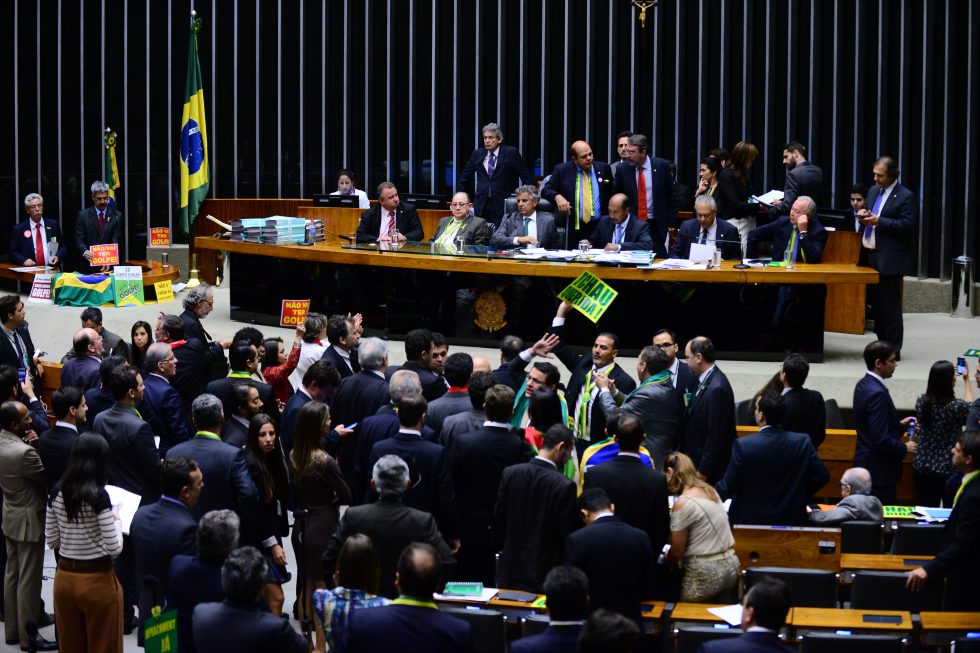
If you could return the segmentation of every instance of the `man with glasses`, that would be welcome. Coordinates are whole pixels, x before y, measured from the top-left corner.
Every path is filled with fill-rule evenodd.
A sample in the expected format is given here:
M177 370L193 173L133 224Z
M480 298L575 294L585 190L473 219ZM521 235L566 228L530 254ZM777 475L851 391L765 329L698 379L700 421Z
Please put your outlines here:
M11 261L18 266L56 266L61 263L67 248L63 240L60 228L57 221L43 217L43 197L36 193L30 193L25 198L24 203L28 218L14 226L11 236ZM48 256L51 249L57 252L53 255Z
M177 365L176 357L168 343L158 342L150 345L145 358L145 370L143 402L152 408L152 416L149 421L154 434L160 436L159 451L161 458L165 457L168 450L173 446L190 438L192 433L190 422L182 404L179 393L170 384L176 373Z
M669 160L649 156L650 142L645 135L636 133L629 137L629 144L625 151L627 160L616 165L614 191L624 193L629 197L630 205L635 208L637 220L647 222L654 240L662 243L666 241L668 228L676 226L677 218L669 211L673 201L673 182L669 169Z
M90 250L91 246L105 244L118 244L122 218L116 207L114 202L110 203L108 184L103 181L95 181L90 187L93 206L81 211L76 218L75 229L76 248L83 259L78 270L83 273L108 272L111 266L105 265L98 268L91 266L90 261L94 256Z
M663 349L670 359L669 371L670 375L670 381L682 402L684 392L688 392L694 383L694 378L686 363L678 357L679 347L675 333L667 329L659 329L652 338L652 344Z
M473 205L467 192L460 191L453 195L450 205L451 215L440 219L432 241L439 245L455 247L457 242L462 238L464 245L487 245L488 239L486 221L471 214Z

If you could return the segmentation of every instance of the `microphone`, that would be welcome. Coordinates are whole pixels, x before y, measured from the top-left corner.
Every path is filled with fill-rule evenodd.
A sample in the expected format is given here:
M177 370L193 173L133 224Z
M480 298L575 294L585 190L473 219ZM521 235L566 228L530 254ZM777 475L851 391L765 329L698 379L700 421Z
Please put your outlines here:
M353 242L356 240L349 236L337 233L329 230L325 228L323 228L324 233L332 235L340 239L349 243Z

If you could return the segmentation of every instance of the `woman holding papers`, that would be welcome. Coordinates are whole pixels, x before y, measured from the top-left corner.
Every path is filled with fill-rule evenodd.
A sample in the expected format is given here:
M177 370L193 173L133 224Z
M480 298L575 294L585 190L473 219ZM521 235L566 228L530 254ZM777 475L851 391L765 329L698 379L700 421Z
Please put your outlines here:
M918 447L913 459L913 467L919 505L938 507L944 492L947 479L954 473L950 451L966 423L973 399L968 366L964 365L961 376L964 384L964 400L957 399L954 392L957 379L956 369L950 361L942 360L933 364L930 370L925 394L919 396L916 402L916 412L919 426Z
M51 501L46 517L45 533L47 545L52 549L60 549L54 584L55 616L61 651L73 652L96 651L123 652L123 590L113 571L112 560L123 551L121 522L118 512L112 508L105 486L107 482L108 445L104 438L94 432L81 435L73 450L58 492Z
M750 202L752 192L749 182L749 171L758 154L757 146L747 141L741 141L733 147L729 164L719 173L717 190L714 196L718 205L718 215L738 228L744 250L749 230L755 228L758 204Z

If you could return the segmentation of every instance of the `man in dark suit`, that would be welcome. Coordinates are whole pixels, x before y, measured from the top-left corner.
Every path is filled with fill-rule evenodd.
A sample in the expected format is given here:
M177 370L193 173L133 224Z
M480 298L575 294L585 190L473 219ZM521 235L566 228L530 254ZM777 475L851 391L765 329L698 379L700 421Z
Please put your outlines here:
M676 226L677 218L669 209L672 205L674 183L669 171L669 161L649 155L649 141L645 135L635 133L629 137L629 144L626 150L627 162L623 161L616 165L614 191L624 193L629 197L630 206L635 207L636 216L639 221L648 223L653 240L664 244L669 228Z
M42 374L39 356L32 341L26 320L26 313L24 304L20 299L19 295L6 295L0 298L0 319L5 337L0 338L0 364L12 366L18 373L18 378L23 382L25 376L29 374L33 385L39 387L39 381Z
M696 385L696 379L691 373L686 363L678 353L682 353L675 333L668 329L660 329L653 334L652 345L662 348L668 356L670 363L668 368L671 384L674 389L676 398L681 408L682 414L685 407L684 395Z
M222 401L225 414L229 416L236 414L231 404L230 395L232 386L239 383L245 383L255 388L258 394L264 412L271 416L277 423L281 417L277 402L271 385L253 379L252 375L258 370L258 358L256 349L246 341L237 341L229 350L229 364L231 370L226 378L210 381L206 387L206 392L217 397Z
M547 249L555 249L565 245L558 240L554 216L548 213L537 212L536 209L540 196L536 186L524 185L517 188L517 212L508 214L503 219L491 238L490 245L500 249L529 246Z
M797 199L803 196L808 196L818 203L824 201L824 193L823 172L821 168L808 161L806 157L807 151L805 146L798 142L793 141L783 146L783 163L787 170L784 188L784 195L781 201L777 201L769 210L770 217L775 220L782 216L788 215L793 204Z
M576 649L580 632L584 623L589 600L589 582L584 572L576 567L561 565L551 569L545 577L544 587L550 624L542 633L510 641L509 653L565 653Z
M487 417L481 429L452 438L449 445L451 469L460 521L461 547L459 558L459 577L483 582L487 586L494 586L494 549L490 546L489 529L492 522L503 470L510 466L529 461L534 456L533 451L523 438L523 434L508 423L513 413L514 392L504 385L496 385L485 391L484 409Z
M980 473L980 431L964 431L958 438L952 450L952 464L963 476L960 486L954 495L953 508L945 527L945 541L943 549L931 560L910 572L907 584L914 591L921 590L927 582L933 579L940 583L944 575L947 583L945 609L952 611L980 611L980 597L976 591L980 583L980 565L976 553L980 548L980 482L976 481Z
M176 359L176 370L171 384L180 396L186 413L190 412L191 402L198 396L206 392L206 388L211 379L211 370L215 364L224 361L224 352L220 343L207 343L196 338L185 339L183 319L175 315L162 315L158 320L156 332L157 341L169 344Z
M890 343L879 340L868 344L864 351L864 359L868 372L855 386L853 398L853 415L857 436L853 466L866 468L872 476L872 492L885 506L894 503L897 495L897 485L902 477L902 464L906 454L915 452L917 444L913 439L903 443L902 437L906 428L914 418L908 417L900 421L894 404L884 381L894 374L897 358L895 349Z
M204 328L201 321L214 311L214 297L212 287L207 284L203 283L188 291L182 302L184 310L179 317L183 320L184 335L188 340L195 339L207 345L216 342L226 349L233 343L229 340L215 341Z
M37 449L42 461L49 488L54 488L59 484L79 435L79 425L85 425L87 408L84 395L78 387L66 386L54 391L52 398L52 407L56 420L55 426L42 434L37 443Z
M76 332L73 339L73 349L75 353L75 357L67 361L62 368L61 377L61 386L72 386L80 388L83 392L101 386L101 381L99 373L104 347L103 339L97 332L89 328L83 328Z
M851 186L849 194L849 201L853 216L853 220L846 219L844 225L845 231L858 232L862 232L863 226L858 216L860 211L865 208L865 199L868 189L866 185L862 183L858 183Z
M618 455L610 461L590 467L584 477L584 490L599 488L606 492L616 507L616 516L624 522L645 532L654 551L661 551L669 536L669 522L668 491L664 474L643 464L639 455L640 444L643 438L643 432L633 415L625 415L619 419L616 439L619 449Z
M96 181L91 186L91 198L94 205L78 213L75 225L75 242L77 250L82 259L79 272L88 273L100 271L108 273L110 266L106 265L96 268L90 265L89 261L94 257L90 250L93 245L110 244L119 244L119 237L122 230L122 217L114 203L110 206L108 185L102 181Z
M479 246L488 245L487 221L472 214L473 205L468 193L460 191L451 197L450 208L452 215L441 218L431 239L436 244L442 246L456 248L459 240L463 240L464 245L474 245Z
M817 205L811 197L803 195L795 200L789 214L751 230L748 235L746 249L746 258L753 258L757 256L758 242L767 241L772 243L771 257L775 261L792 261L800 263L819 263L829 234L816 216Z
M703 643L699 649L699 653L791 653L797 649L782 644L779 638L779 632L783 627L792 601L788 587L779 579L765 578L752 586L745 596L742 603L743 607L741 621L742 634L735 638L716 639Z
M327 339L330 344L325 350L321 358L332 363L342 379L352 375L360 371L357 348L361 337L361 331L354 321L353 316L349 315L334 315L329 318L327 329Z
M641 601L652 598L654 587L653 571L657 556L645 531L630 525L615 515L616 507L602 488L592 488L584 491L579 499L578 504L586 527L570 534L565 543L565 564L582 569L588 578L590 611L601 608L620 613L642 626ZM666 503L660 507L667 514Z
M244 448L247 443L250 420L263 409L263 403L256 388L248 383L244 382L239 382L232 385L227 395L229 413L220 434L222 441L235 447Z
M356 243L370 242L387 243L422 242L424 238L423 228L413 204L401 204L397 188L392 182L384 181L377 188L379 202L362 214L356 232Z
M177 391L169 384L176 372L177 363L175 355L167 343L153 343L148 347L144 362L144 366L147 374L144 380L143 402L152 409L153 417L148 420L153 430L160 438L159 455L164 458L169 448L190 438L191 422Z
M717 205L713 197L706 195L696 197L694 208L696 220L684 220L677 232L677 236L669 252L669 257L676 259L689 259L692 243L712 245L721 251L722 260L739 260L743 259L741 244L737 228L724 220L717 219Z
M196 504L191 510L196 520L210 510L230 509L236 511L245 523L258 509L257 490L248 472L243 450L221 442L219 435L224 421L220 399L208 394L203 394L194 400L192 407L192 418L198 433L190 440L177 445L168 450L167 459L182 456L196 461L207 480Z
M377 460L372 471L371 487L380 496L377 502L348 508L339 521L336 532L330 540L323 554L322 569L335 569L340 550L349 535L359 532L370 537L378 554L381 573L380 594L389 598L396 598L397 592L394 584L396 563L402 550L411 542L422 542L434 547L442 564L449 570L455 567L452 551L439 532L435 519L431 514L403 505L403 497L411 485L408 464L398 456L387 455ZM324 578L329 583L333 582L331 578Z
M739 438L734 443L729 464L724 476L717 486L717 490L722 499L732 499L729 515L732 523L789 526L801 526L807 523L806 505L809 498L829 480L829 473L817 455L807 434L785 431L778 427L784 415L785 405L781 395L772 390L766 390L756 401L754 408L756 421L760 428L758 433Z
M83 310L80 317L82 329L92 329L103 339L103 350L100 358L104 359L114 355L123 356L128 362L131 358L130 344L120 336L110 331L103 326L103 318L102 311L97 307L88 307ZM73 348L66 353L62 359L63 364L76 357L76 352Z
M482 128L483 147L475 149L471 155L457 183L457 191L467 191L474 202L475 214L480 216L488 222L499 226L503 215L505 200L519 184L535 184L535 179L520 153L514 147L502 145L503 134L496 123L489 123Z
M521 385L523 379L515 378L511 373L510 368L510 364L524 349L524 344L522 339L515 335L507 335L501 340L499 346L500 352L500 364L492 373L493 377L497 383L506 385L517 392Z
M439 610L431 600L432 594L442 588L443 574L438 552L430 545L422 543L410 543L399 555L395 582L399 595L393 604L368 610L351 610L342 640L338 642L338 651L350 653L385 651L399 651L403 653L465 653L473 650L471 627L467 622Z
M809 372L809 365L805 357L799 354L794 353L786 356L783 362L780 373L783 386L783 398L786 410L780 425L784 430L807 433L816 451L826 436L826 405L822 393L803 387Z
M177 555L192 555L196 552L197 520L191 512L201 492L203 484L203 475L198 465L194 460L182 457L173 457L163 461L161 465L162 495L158 501L141 507L136 513L131 524L129 537L133 550L140 620L139 638L142 642L143 625L150 616L154 603L166 610L167 603L168 572L171 559ZM155 588L146 582L146 575L154 577L159 583Z
M888 155L877 160L873 168L875 183L868 192L866 207L857 213L863 226L862 237L862 246L869 265L879 272L879 282L876 288L873 304L875 323L875 332L878 339L893 343L899 361L904 337L901 296L903 276L911 272L911 258L907 242L914 234L918 217L918 207L914 194L898 182L899 171L896 160Z
M571 144L569 151L570 161L557 164L547 182L542 189L541 196L554 204L558 213L565 217L568 225L566 242L559 245L563 248L575 248L580 239L589 239L603 211L608 204L612 193L613 181L612 170L608 164L594 161L592 149L588 143L580 140Z
M459 527L454 492L445 448L441 445L423 438L422 431L427 403L422 396L417 394L404 397L399 401L397 417L400 428L393 436L373 444L370 455L370 470L382 456L397 455L409 465L411 485L403 497L404 505L432 514L443 537L450 545L454 552L459 549Z
M717 483L727 469L731 453L731 447L736 438L734 396L731 385L724 373L715 364L715 348L711 340L703 336L697 336L688 342L685 351L685 360L692 374L696 375L696 383L687 394L685 398L687 405L683 419L680 441L680 451L688 455L704 478L711 484Z
M630 212L629 201L628 197L622 193L617 193L610 198L608 205L608 215L598 220L589 239L593 247L612 252L627 250L653 250L659 256L663 256L667 252L662 243L654 243L647 224L639 222Z
M427 329L414 329L405 334L405 345L406 362L400 366L387 367L384 375L390 380L395 372L402 369L413 371L417 374L422 385L422 392L427 401L433 401L444 395L448 389L448 383L443 375L445 362L448 352L448 346L443 336Z
M329 362L322 359L313 363L306 371L299 387L286 403L279 426L279 436L283 446L284 453L288 460L292 447L293 440L292 435L299 411L305 404L311 401L329 402L340 380L336 368ZM328 453L335 456L336 450L334 442L334 449L328 448ZM339 407L334 400L333 404L334 412ZM333 416L336 422L336 411Z
M487 419L484 407L486 393L492 386L497 385L494 377L491 373L477 372L472 376L467 384L467 392L470 403L469 410L445 418L438 436L439 441L451 451L454 441L461 436L481 429Z
M17 266L57 266L62 263L68 246L62 238L60 227L57 220L43 218L43 199L37 192L26 195L24 202L28 219L18 223L13 228L10 241L10 260ZM55 249L55 255L49 256L50 249Z
M307 649L307 641L288 621L266 611L261 606L263 586L267 581L269 572L266 560L255 547L244 547L231 552L222 567L221 579L226 599L220 603L202 603L194 608L192 620L196 650L217 653L226 653L250 650L286 653L304 653Z
M446 417L466 411L471 407L467 390L467 384L473 373L473 358L465 352L457 352L447 357L444 366L444 376L449 386L446 393L428 404L426 416L426 424L438 435Z
M601 332L595 339L590 355L576 355L565 341L555 348L554 353L571 374L566 390L566 397L570 414L574 421L576 438L586 443L596 443L604 439L606 418L598 397L599 387L596 382L596 374L603 375L613 382L619 391L628 394L636 388L636 383L623 368L614 362L618 352L618 337L610 332ZM564 331L565 319L573 307L566 302L562 302L559 306L550 331L561 337Z
M581 526L576 507L576 487L574 482L564 476L561 470L572 455L575 435L563 424L556 424L545 432L539 454L529 462L503 469L491 530L491 541L500 552L497 573L497 586L536 592L542 591L544 578L548 570L561 563L567 536Z

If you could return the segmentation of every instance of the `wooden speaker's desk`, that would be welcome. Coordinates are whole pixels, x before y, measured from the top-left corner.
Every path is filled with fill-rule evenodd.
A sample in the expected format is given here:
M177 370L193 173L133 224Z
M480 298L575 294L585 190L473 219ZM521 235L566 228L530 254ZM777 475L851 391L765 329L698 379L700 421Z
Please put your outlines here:
M796 607L791 610L786 622L799 634L803 631L845 630L855 633L900 634L911 634L913 629L911 613L906 611L870 610Z

